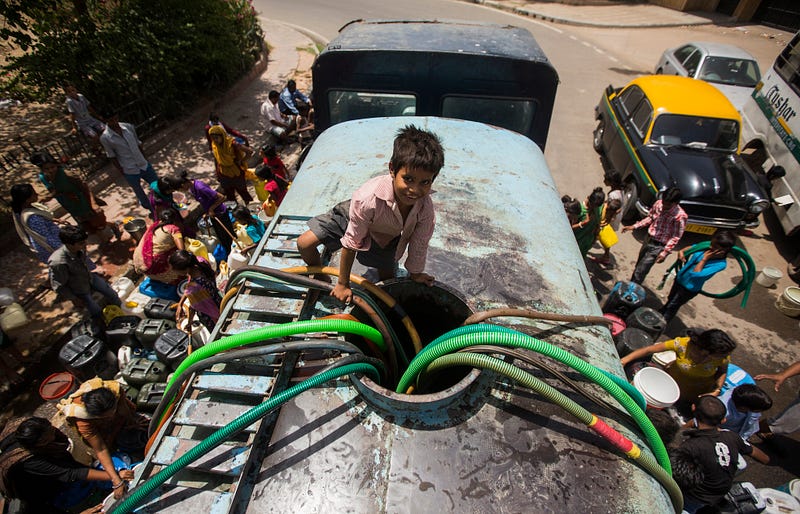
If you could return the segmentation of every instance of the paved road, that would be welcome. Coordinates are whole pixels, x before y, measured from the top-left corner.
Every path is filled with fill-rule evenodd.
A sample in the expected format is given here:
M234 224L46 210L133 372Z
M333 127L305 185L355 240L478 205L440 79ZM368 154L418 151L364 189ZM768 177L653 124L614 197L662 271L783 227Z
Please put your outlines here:
M545 155L559 189L564 194L583 197L595 186L602 184L602 167L591 146L591 132L594 126L593 110L606 84L622 85L638 75L650 72L663 49L691 40L706 40L738 44L754 54L763 68L767 68L790 36L783 32L758 26L732 28L713 25L663 29L607 29L551 24L465 2L412 0L394 4L361 0L339 1L334 6L321 0L303 2L303 6L272 0L255 0L256 7L267 18L296 24L329 40L349 20L361 18L449 18L513 24L531 31L557 69L561 80ZM755 285L746 309L739 307L740 298L720 301L699 296L683 309L667 331L671 335L677 335L689 327L720 327L730 331L740 343L734 361L754 374L775 370L800 358L798 321L784 316L774 308L774 300L790 282L785 276L776 289L768 290ZM785 240L779 225L766 223L740 242L753 256L759 268L769 265L785 270L786 260L778 251L788 253L800 243ZM618 259L618 269L601 270L589 265L599 292L604 293L616 280L629 278L639 243L626 234L614 251ZM766 468L755 463L744 477L760 486L779 485L798 473L797 465L786 464L781 458L781 467ZM666 265L654 267L645 285L650 289L652 306L658 307L666 292L654 290ZM723 292L740 279L740 272L737 267L715 277L711 289ZM794 398L795 384L775 396L776 408L781 408ZM687 237L687 245L698 241Z

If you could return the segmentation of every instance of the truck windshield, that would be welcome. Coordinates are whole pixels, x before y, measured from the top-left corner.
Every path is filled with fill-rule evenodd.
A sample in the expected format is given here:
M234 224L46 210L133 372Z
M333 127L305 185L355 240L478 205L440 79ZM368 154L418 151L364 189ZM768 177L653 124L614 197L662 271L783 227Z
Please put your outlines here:
M357 119L381 117L412 116L416 115L416 96L409 94L383 93L334 90L328 92L330 108L331 123L335 124L350 120Z
M447 117L481 122L511 130L525 135L530 129L535 113L535 102L530 100L483 98L460 96L448 96L443 99L442 116Z
M680 115L665 114L657 117L651 132L650 142L654 144L678 145L696 148L714 148L734 152L738 149L739 131L739 124L736 120Z

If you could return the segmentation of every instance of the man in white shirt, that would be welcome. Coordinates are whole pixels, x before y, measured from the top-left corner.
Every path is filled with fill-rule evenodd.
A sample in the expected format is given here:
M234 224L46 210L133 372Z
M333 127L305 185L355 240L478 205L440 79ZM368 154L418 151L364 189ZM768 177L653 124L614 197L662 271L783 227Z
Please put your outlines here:
M157 181L158 177L152 166L142 154L142 143L139 139L133 126L128 123L120 123L117 113L110 113L105 116L107 123L106 128L101 136L100 141L113 165L122 173L126 180L134 191L141 206L152 212L150 201L139 182L143 179L148 184Z
M295 130L295 118L281 113L278 103L280 94L277 91L273 90L269 92L268 99L261 106L261 113L266 119L268 131L282 142L286 142L290 133Z

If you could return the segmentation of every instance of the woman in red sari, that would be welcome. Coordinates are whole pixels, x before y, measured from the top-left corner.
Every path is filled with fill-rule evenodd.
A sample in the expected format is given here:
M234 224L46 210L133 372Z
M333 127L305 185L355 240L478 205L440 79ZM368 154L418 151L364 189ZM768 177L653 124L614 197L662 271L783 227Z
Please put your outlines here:
M133 260L135 271L147 275L150 279L169 284L176 284L182 280L184 273L173 269L169 262L169 258L175 251L184 249L184 241L180 226L179 214L172 210L166 210L161 213L158 221L154 223L148 228L134 251Z

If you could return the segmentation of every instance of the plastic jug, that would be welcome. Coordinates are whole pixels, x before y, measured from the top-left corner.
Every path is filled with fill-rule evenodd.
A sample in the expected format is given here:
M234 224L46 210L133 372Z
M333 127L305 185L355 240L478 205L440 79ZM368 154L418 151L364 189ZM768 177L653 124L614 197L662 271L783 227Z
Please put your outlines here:
M237 222L236 227L237 244L241 247L246 247L252 245L253 241L247 232L245 225L239 224Z
M124 276L120 276L112 285L112 288L116 291L121 300L124 300L131 292L134 288L134 284L132 280Z
M198 238L205 246L208 252L213 252L216 247L219 243L217 237L213 236L198 234Z
M235 243L233 245L227 261L228 266L231 271L235 270L245 265L248 259L239 250Z
M196 256L208 260L208 250L204 243L196 239L184 238L187 243L187 250L192 253Z
M0 305L7 306L15 302L15 297L12 290L10 288L2 287L0 290Z
M29 322L29 320L22 306L15 302L13 302L6 306L4 311L0 315L0 325L3 331L10 331L16 328L23 326Z

